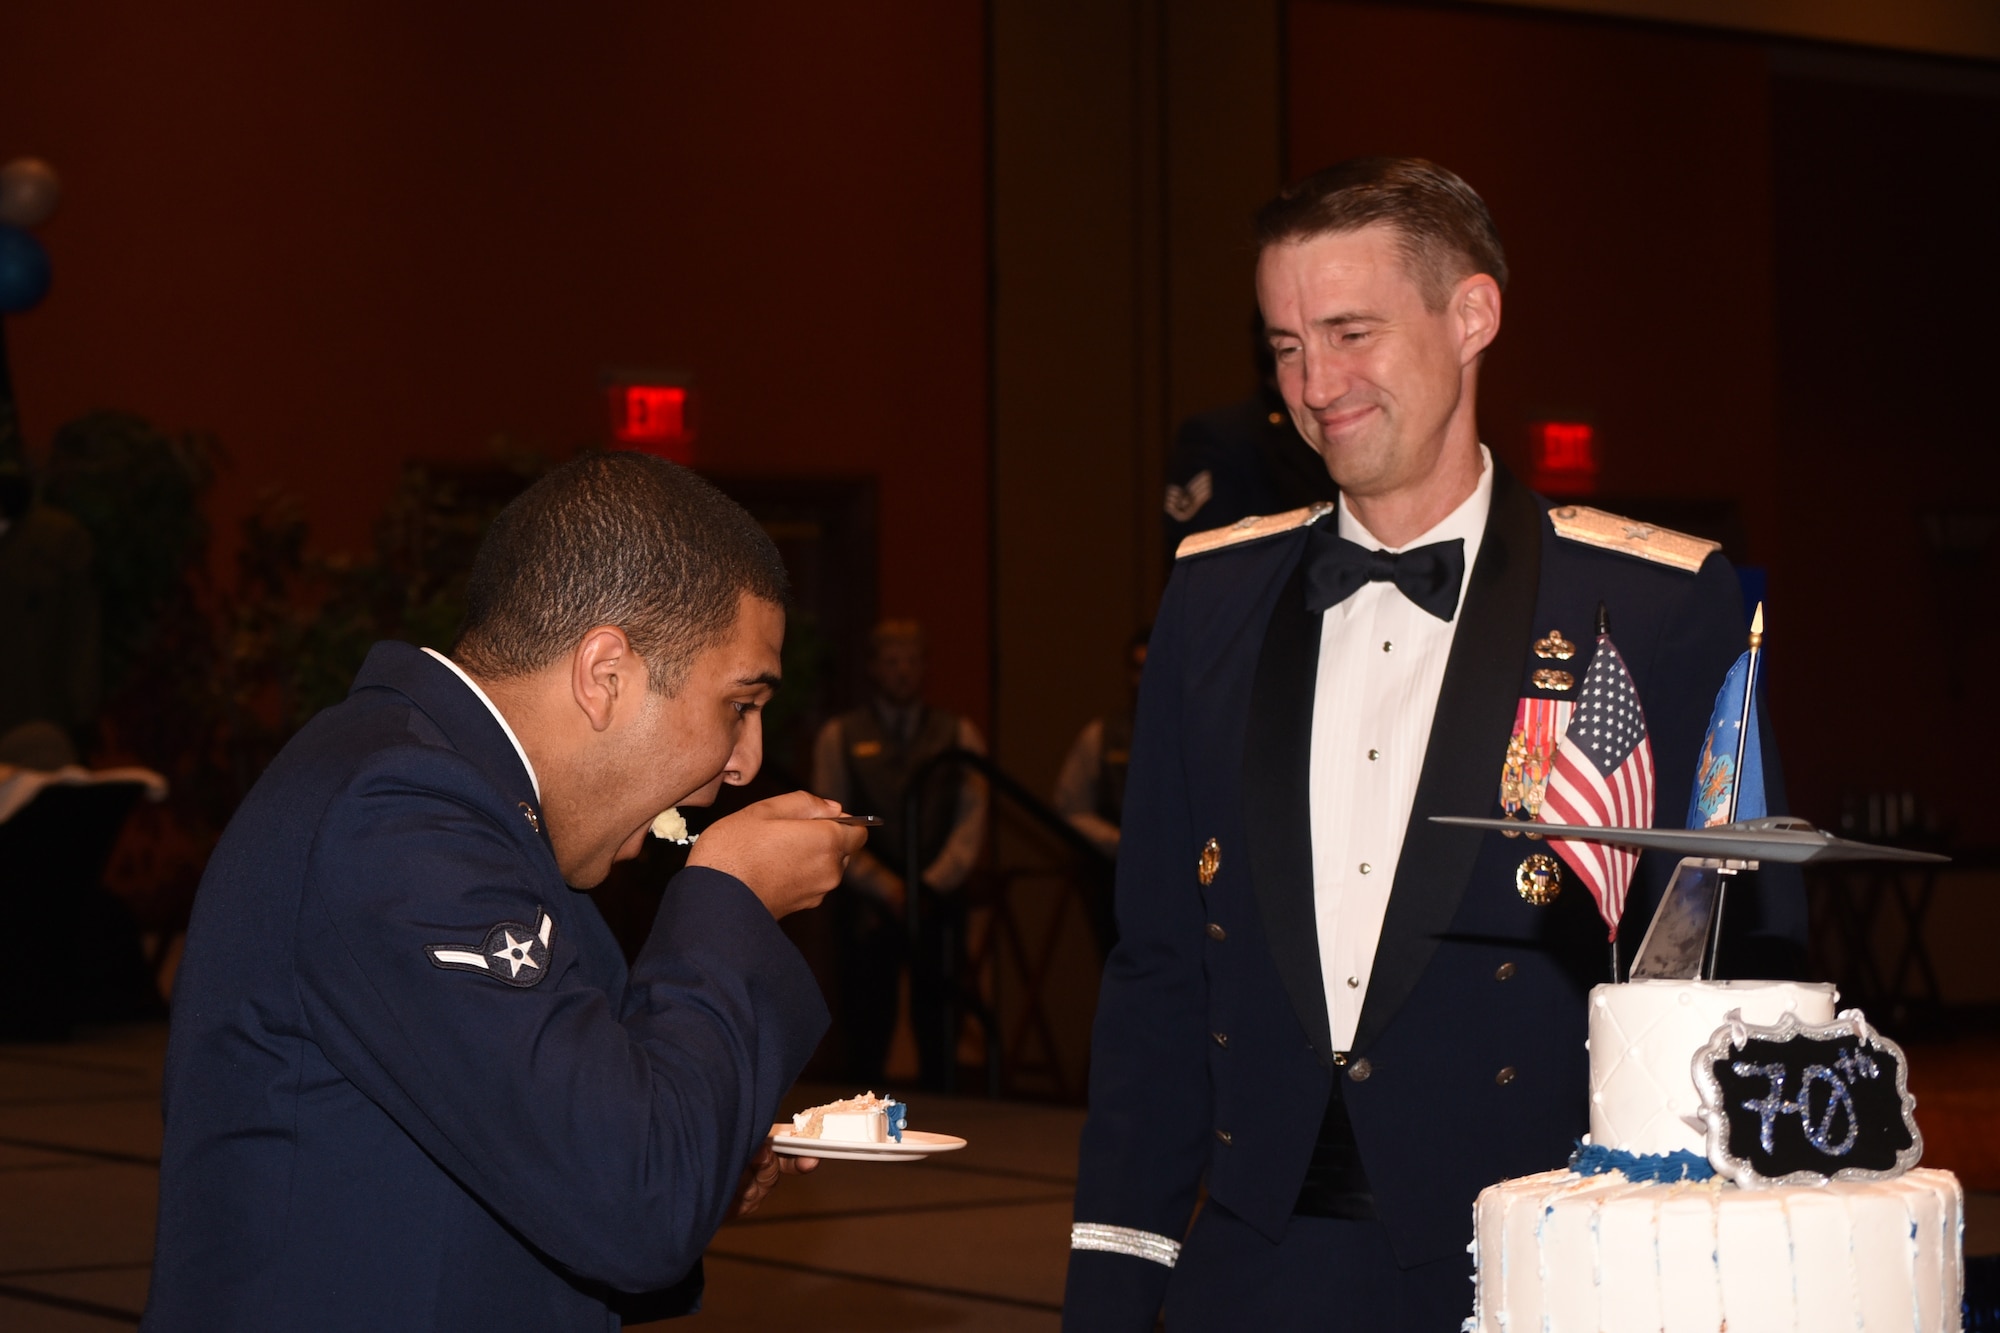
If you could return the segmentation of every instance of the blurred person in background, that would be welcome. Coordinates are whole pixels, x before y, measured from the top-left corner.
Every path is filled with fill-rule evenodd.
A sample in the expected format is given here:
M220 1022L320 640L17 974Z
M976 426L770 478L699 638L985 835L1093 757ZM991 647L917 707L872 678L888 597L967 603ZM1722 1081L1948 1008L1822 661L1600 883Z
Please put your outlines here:
M1054 808L1108 858L1115 858L1118 852L1138 690L1146 658L1149 630L1140 630L1127 645L1128 695L1123 709L1087 722L1069 749L1057 779L1053 800Z
M814 791L856 812L878 815L886 822L846 867L845 887L833 902L839 951L838 1021L844 1040L847 1077L865 1084L880 1084L896 1023L901 972L909 941L904 915L910 879L905 803L910 778L927 762L954 748L984 754L984 740L970 720L926 702L927 639L914 620L884 620L871 631L868 670L870 701L827 722L817 737L814 753ZM962 913L954 894L970 874L985 840L987 787L980 773L960 766L933 770L923 787L919 810L922 957L937 963L911 970L910 1011L924 1085L939 1086L948 1062L956 1059L956 1033L947 1031L948 988L961 941Z
M60 729L66 744L54 747L47 745L48 727L33 729L45 742L33 749L34 767L57 767L78 762L94 745L100 689L100 617L98 597L92 578L93 546L85 527L68 513L38 500L32 474L17 450L0 448L0 628L0 737L32 722Z
M1337 498L1338 490L1319 455L1298 431L1277 386L1276 364L1260 313L1253 311L1248 327L1258 388L1249 398L1187 417L1178 427L1166 473L1163 525L1164 555L1169 566L1182 539L1195 533L1225 527L1249 516L1272 514Z

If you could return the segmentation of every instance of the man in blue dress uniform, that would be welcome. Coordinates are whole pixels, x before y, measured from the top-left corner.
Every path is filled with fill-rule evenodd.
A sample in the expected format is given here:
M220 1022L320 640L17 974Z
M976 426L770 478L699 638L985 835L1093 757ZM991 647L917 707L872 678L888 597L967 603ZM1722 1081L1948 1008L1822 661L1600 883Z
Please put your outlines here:
M1119 933L1098 1006L1064 1325L1093 1333L1171 1329L1455 1329L1470 1307L1471 1204L1486 1183L1561 1165L1587 1126L1584 992L1607 977L1605 927L1585 886L1563 882L1544 844L1428 824L1431 814L1496 815L1508 752L1585 681L1603 605L1642 702L1656 773L1658 823L1678 822L1715 691L1743 643L1736 577L1712 544L1574 505L1554 508L1513 480L1477 439L1474 406L1479 361L1499 330L1506 262L1484 202L1451 172L1415 159L1368 159L1336 166L1289 190L1259 213L1258 292L1288 412L1341 489L1340 500L1188 538L1162 603L1142 688L1118 878ZM1731 899L1739 962L1753 937L1803 940L1803 888L1767 872L1758 892ZM1670 866L1642 863L1630 913L1643 928Z
M198 894L173 1004L157 1248L145 1327L154 1330L617 1329L623 1311L655 1315L690 1309L700 1293L699 1254L730 1210L752 1207L778 1174L766 1141L779 1101L819 1039L827 1018L809 971L776 922L832 890L863 835L825 818L839 807L801 792L761 803L710 826L665 894L650 938L629 970L607 925L581 892L639 849L655 816L751 778L763 756L759 712L778 682L785 581L777 551L745 512L689 472L637 455L597 455L553 471L501 513L482 546L469 586L467 620L450 656L389 642L373 649L347 700L312 721L273 762L223 834Z

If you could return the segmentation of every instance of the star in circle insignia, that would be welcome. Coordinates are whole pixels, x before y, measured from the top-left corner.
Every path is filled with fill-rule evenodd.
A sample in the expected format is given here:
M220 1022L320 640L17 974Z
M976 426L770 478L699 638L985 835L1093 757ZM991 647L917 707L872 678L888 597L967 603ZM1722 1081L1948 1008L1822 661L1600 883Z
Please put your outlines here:
M523 931L523 938L517 940L511 931L503 931L503 943L501 948L493 952L491 956L498 958L511 967L510 976L518 977L523 967L539 969L542 965L530 956L529 949L536 942L531 934Z
M429 944L423 946L432 964L441 969L481 973L512 986L526 988L538 984L549 972L555 922L546 912L541 912L534 927L517 921L499 922L486 931L484 938L477 945Z

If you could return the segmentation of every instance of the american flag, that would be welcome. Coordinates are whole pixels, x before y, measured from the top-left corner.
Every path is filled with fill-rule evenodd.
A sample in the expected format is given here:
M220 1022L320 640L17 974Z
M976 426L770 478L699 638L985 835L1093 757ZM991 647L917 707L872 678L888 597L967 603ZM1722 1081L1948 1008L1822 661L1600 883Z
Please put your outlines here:
M1651 828L1654 809L1654 768L1643 711L1629 671L1607 635L1600 635L1565 733L1557 749L1539 818L1545 822L1608 827ZM1550 847L1584 879L1614 940L1639 852L1599 843L1551 840Z

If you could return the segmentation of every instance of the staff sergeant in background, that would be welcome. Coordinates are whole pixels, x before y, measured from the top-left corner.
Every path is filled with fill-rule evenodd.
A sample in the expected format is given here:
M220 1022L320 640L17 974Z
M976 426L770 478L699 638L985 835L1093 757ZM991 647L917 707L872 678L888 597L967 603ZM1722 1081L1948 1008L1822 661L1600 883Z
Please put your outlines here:
M828 819L838 806L802 792L770 799L710 825L665 893L650 936L629 969L606 923L583 892L637 851L665 808L710 803L723 785L747 783L762 763L761 709L777 686L787 581L776 548L744 511L689 471L636 454L599 454L551 471L498 516L476 556L464 625L449 656L395 642L375 646L345 701L317 716L272 762L222 836L197 895L172 1007L156 1256L144 1327L153 1331L599 1329L691 1308L701 1289L700 1255L725 1216L754 1206L780 1172L766 1140L779 1104L823 1032L827 1016L809 970L777 923L832 890L863 835Z
M1274 359L1259 316L1252 319L1250 330L1258 388L1250 398L1188 417L1178 427L1167 468L1163 518L1164 554L1170 564L1180 542L1196 533L1224 527L1245 517L1275 513L1334 499L1339 492L1320 459L1294 426L1278 387Z
M1526 873L1541 844L1427 823L1432 814L1500 815L1499 781L1524 704L1569 697L1588 670L1599 603L1607 607L1651 730L1662 825L1678 823L1716 690L1740 649L1744 621L1735 574L1712 544L1530 494L1479 441L1474 406L1481 360L1499 332L1507 263L1484 201L1447 169L1406 158L1354 160L1308 178L1265 206L1256 219L1258 295L1287 412L1340 488L1340 499L1188 538L1163 599L1142 686L1116 888L1120 941L1107 965L1096 1021L1065 1311L1066 1329L1145 1333L1164 1307L1168 1329L1453 1329L1470 1310L1470 1208L1484 1184L1561 1165L1586 1127L1585 990L1605 977L1605 930L1587 890ZM1731 899L1732 925L1803 944L1803 886L1767 870L1755 892ZM1643 862L1627 916L1647 922L1670 865Z
M880 816L885 823L848 865L844 882L851 892L835 897L839 950L839 1028L847 1044L846 1064L850 1080L880 1084L897 1017L899 980L908 942L903 913L909 882L904 798L909 779L925 762L955 747L984 754L984 740L970 720L926 703L927 641L915 620L884 620L871 631L868 676L874 692L870 702L828 721L815 741L814 790L852 810ZM925 958L939 959L957 948L963 915L953 894L971 873L984 842L987 804L986 780L974 770L947 767L925 783L921 807L921 925ZM911 1019L925 1086L940 1087L946 1062L956 1058L956 1032L945 1031L948 1009L935 968L921 966L911 972Z

